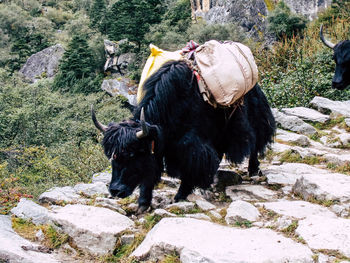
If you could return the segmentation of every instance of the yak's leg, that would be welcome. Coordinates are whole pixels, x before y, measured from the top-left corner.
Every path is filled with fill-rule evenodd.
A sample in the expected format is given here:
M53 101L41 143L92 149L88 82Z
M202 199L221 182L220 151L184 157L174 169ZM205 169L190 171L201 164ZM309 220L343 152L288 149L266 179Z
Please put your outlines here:
M150 207L152 199L152 194L154 186L152 183L152 185L148 184L141 184L140 187L140 196L138 200L138 205L137 214L140 214L147 210Z
M194 186L190 184L186 183L186 181L182 180L178 191L174 198L175 202L178 202L182 200L186 200L187 196L193 192Z
M260 175L260 171L259 167L260 163L258 159L258 155L256 151L253 151L250 155L248 168L248 172L250 177L257 175Z

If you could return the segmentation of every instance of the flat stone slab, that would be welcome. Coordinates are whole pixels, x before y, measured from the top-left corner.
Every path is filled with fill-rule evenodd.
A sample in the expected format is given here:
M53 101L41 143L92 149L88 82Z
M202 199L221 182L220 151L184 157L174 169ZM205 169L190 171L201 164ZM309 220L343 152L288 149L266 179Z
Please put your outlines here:
M21 237L12 229L11 220L10 216L0 215L0 262L23 263L31 263L46 262L44 263L61 262L57 260L53 254L46 254L33 251L26 251L22 249L22 245L23 246L37 247L38 245L25 239Z
M277 132L276 139L284 142L293 144L305 147L310 145L310 142L308 137L304 135L298 134L291 132L284 131L279 129Z
M73 187L67 186L65 187L56 187L52 188L46 192L45 192L39 196L39 202L44 203L48 203L59 204L63 202L69 203L76 202L77 202L83 198L78 194L76 192Z
M212 210L216 208L216 206L205 200L199 199L195 201L196 204L201 210L206 211Z
M76 192L77 193L85 195L89 197L96 196L108 196L109 194L109 192L105 183L103 182L96 182L92 184L87 184L81 183L74 186L74 189Z
M277 193L263 186L259 185L233 185L235 186L230 186L226 188L226 195L230 197L233 201L239 200L250 201L262 201L275 200L277 197Z
M339 165L343 165L350 164L350 154L345 154L345 153L343 154L328 154L324 155L324 157L328 162L333 163Z
M267 177L268 184L294 185L297 179L298 179L304 174L325 174L330 173L326 170L317 168L306 164L298 163L287 163L278 166L276 165L272 165L263 170L263 174Z
M329 99L321 97L316 96L310 103L310 105L317 109L318 111L322 112L331 111L332 115L337 116L342 115L340 116L350 117L350 100L348 101L333 101Z
M302 237L306 242L311 249L323 249L336 250L338 251L347 257L350 257L350 219L336 218L330 218L319 216L312 216L300 221L296 230L296 233Z
M282 153L293 149L293 146L288 145L286 144L275 142L272 144L271 145L271 150L276 153Z
M181 182L182 181L176 178L174 178L162 176L161 178L161 182L168 186L172 188L178 188Z
M303 219L309 216L318 215L324 217L336 218L335 214L325 207L307 202L303 201L297 201L279 200L281 201L274 202L258 203L258 205L262 206L277 213L278 214L299 219Z
M166 207L167 209L176 208L183 210L184 212L188 212L193 209L194 209L195 205L194 203L190 202L182 201L184 202L179 202L172 204L167 205Z
M121 214L126 215L126 213L121 207L117 201L116 199L112 199L100 197L97 197L95 200L95 206L99 206L111 209L112 210L116 211Z
M345 121L346 124L349 128L350 126L350 118L346 118Z
M11 209L11 213L20 218L26 219L30 219L33 223L37 225L42 224L46 224L50 222L50 218L49 211L44 207L39 205L32 201L25 198L21 198L19 204L18 202L17 206Z
M272 112L274 116L277 123L284 129L303 134L310 135L316 133L316 129L312 126L309 124L304 122L303 120L298 117L294 116L290 116L278 111L277 109L272 109Z
M106 185L110 183L111 181L112 176L111 173L107 172L100 172L102 173L97 173L92 176L92 183L101 182L105 183Z
M313 254L309 248L269 229L259 229L255 228L243 229L224 226L201 220L186 218L165 218L160 221L147 235L145 239L137 249L130 255L142 260L155 260L160 258L165 254L175 251L180 254L180 258L182 262L207 262L205 263L222 262L238 263L245 262L272 262L313 262L312 256Z
M326 115L321 113L313 109L308 108L304 107L296 107L292 108L283 108L281 111L284 113L288 115L296 116L300 118L305 121L309 121L316 122L324 123L331 119L330 118L328 115Z
M304 200L308 200L310 198L315 198L319 200L331 200L343 202L350 202L350 176L343 174L336 173L332 173L320 174L314 173L312 174L304 174L298 179L293 187L293 192L302 196Z
M93 254L102 255L107 254L113 251L117 238L122 232L134 226L134 222L127 217L111 210L106 208L97 207L82 205L67 205L67 206L56 209L52 217L53 222L61 228L64 232L70 236L78 247Z

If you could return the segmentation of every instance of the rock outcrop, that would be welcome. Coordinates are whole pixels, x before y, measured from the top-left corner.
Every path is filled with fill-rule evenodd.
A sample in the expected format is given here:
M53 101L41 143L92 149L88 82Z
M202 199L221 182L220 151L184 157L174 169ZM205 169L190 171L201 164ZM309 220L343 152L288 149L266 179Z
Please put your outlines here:
M193 19L197 19L198 17L203 18L209 23L222 23L233 22L238 24L246 31L253 35L257 36L261 32L265 32L266 28L266 17L273 8L275 1L265 0L256 0L252 1L246 0L240 0L236 1L230 0L225 1L219 0L191 0L192 15ZM304 15L311 20L317 17L317 14L330 6L333 0L305 0L301 1L291 0L284 0L293 12Z
M33 83L37 81L42 78L53 78L57 71L60 59L61 59L64 53L63 47L59 44L52 46L30 56L26 63L22 67L19 72L29 81Z

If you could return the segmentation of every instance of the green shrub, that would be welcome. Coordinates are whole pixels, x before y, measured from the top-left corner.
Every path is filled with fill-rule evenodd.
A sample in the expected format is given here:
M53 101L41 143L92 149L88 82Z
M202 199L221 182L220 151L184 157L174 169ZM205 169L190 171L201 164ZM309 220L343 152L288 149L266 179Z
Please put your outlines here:
M280 1L277 5L275 9L268 15L268 31L272 32L277 38L281 39L284 37L290 38L296 35L301 34L306 27L307 20L303 17L292 13L290 9L284 2L285 1Z
M119 0L113 4L108 13L106 22L108 25L107 33L109 38L116 41L121 40L126 38L130 41L137 43L140 50L141 45L144 41L144 35L149 31L149 27L160 22L161 16L164 11L161 4L161 1L157 0Z
M50 7L45 15L45 17L54 23L56 29L58 29L62 27L65 23L71 19L72 19L73 15L69 12L64 11L61 9L51 8Z
M59 69L59 73L55 77L53 85L53 90L59 90L64 92L81 93L89 94L89 93L98 91L100 88L102 77L101 75L95 73L95 65L93 53L88 44L85 36L77 34L79 35L74 35L67 48L60 62Z
M15 77L10 78L4 70L0 71L0 81L5 86L0 86L0 184L7 184L1 187L0 202L5 204L6 211L24 194L32 195L36 197L44 191L54 186L72 185L78 182L88 182L91 178L92 174L106 169L108 162L103 153L103 149L99 143L101 136L92 123L90 115L90 105L94 104L100 121L106 124L110 121L120 121L130 116L130 111L122 107L123 103L118 99L109 96L102 92L89 95L75 94L62 94L58 92L53 92L50 88L52 81L43 80L33 85L27 85ZM11 199L5 197L10 193Z

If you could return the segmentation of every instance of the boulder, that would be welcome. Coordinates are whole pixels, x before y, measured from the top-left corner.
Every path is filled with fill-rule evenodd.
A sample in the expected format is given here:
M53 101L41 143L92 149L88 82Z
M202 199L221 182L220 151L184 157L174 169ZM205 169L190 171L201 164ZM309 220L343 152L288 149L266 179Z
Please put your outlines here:
M34 251L27 251L22 248L22 246L31 247L38 247L38 245L25 239L21 237L12 229L11 220L10 216L0 215L0 262L23 263L36 263L40 262L51 263L61 262L60 260L56 259L54 255L50 254L46 254Z
M31 220L34 224L39 225L50 223L50 218L49 211L44 207L37 204L32 201L25 198L21 198L19 204L18 202L17 206L11 209L11 213L20 218L27 219Z
M56 209L54 214L51 216L53 221L62 231L70 236L77 247L94 255L104 255L112 252L114 248L117 239L123 231L128 230L134 226L134 222L127 217L111 210L105 208L82 205L67 205L67 206Z
M300 1L290 0L285 0L285 2L290 8L292 12L306 16L309 20L313 20L313 19L317 18L318 13L319 13L323 11L327 8L331 6L332 2L332 0L325 0L321 1L307 0Z
M112 96L121 96L125 97L130 105L135 106L137 105L136 92L137 94L137 86L135 85L130 84L130 80L126 78L121 78L119 79L110 79L104 80L102 84L101 89L105 91Z
M331 112L333 116L338 117L336 116L341 116L350 117L350 100L348 101L333 101L329 99L321 97L316 96L310 103L310 105L318 110L318 111L328 113L326 112Z
M306 123L301 119L298 117L294 116L290 116L278 111L277 109L272 109L272 112L274 116L277 123L278 124L284 129L286 129L295 132L307 135L311 135L315 133L316 133L316 129L312 126L311 125Z
M300 221L296 230L296 233L303 238L311 249L320 250L334 250L338 251L342 254L349 258L350 258L350 219L336 218L331 218L320 216L312 216Z
M28 80L33 83L37 81L44 76L50 78L54 77L57 71L60 59L61 59L64 53L63 47L59 44L46 48L43 50L30 56L19 72Z
M329 172L325 174L311 173L313 174L304 174L298 179L296 181L293 187L293 192L298 195L303 197L304 200L308 200L310 198L315 198L318 200L330 200L344 202L350 202L350 178L348 175L336 173L331 173Z
M324 123L331 119L330 118L329 116L321 113L313 109L308 108L304 107L297 107L293 108L283 108L281 111L286 114L289 115L298 117L303 120L306 121L317 122Z
M241 222L248 221L252 222L257 221L260 215L260 213L256 207L249 203L244 201L243 201L238 200L231 203L227 210L227 214L225 218L225 221L229 224L234 224L237 222Z
M125 51L136 45L126 40L128 39L124 39L117 42L110 41L108 40L104 40L105 51L106 57L106 61L104 67L105 72L109 71L113 73L117 73L118 76L122 76L126 74L128 69L128 66L134 62L137 54L131 52Z
M247 229L233 228L212 223L207 221L188 218L164 218L148 233L145 239L137 249L130 255L142 260L159 260L164 254L176 252L180 255L181 262L229 262L233 263L244 262L249 262L253 263L262 262L313 262L312 256L313 254L309 248L269 229L261 229L253 228Z
M265 4L263 0L251 1L247 0L233 1L220 1L216 0L212 1L206 0L201 1L193 1L194 5L192 11L193 15L199 19L204 18L206 22L210 24L215 23L224 23L233 22L239 25L244 31L249 32L249 34L258 37L259 32L265 32L265 18L267 14L267 9Z

